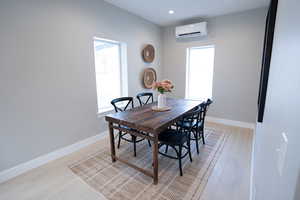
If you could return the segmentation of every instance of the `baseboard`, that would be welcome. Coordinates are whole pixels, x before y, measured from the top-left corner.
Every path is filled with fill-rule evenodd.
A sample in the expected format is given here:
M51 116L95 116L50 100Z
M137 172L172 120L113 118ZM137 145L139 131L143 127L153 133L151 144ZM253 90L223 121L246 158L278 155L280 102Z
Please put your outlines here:
M244 122L232 120L225 119L221 118L211 117L207 116L206 119L207 121L217 123L223 124L231 126L235 126L244 128L255 129L255 124L253 123Z
M81 149L100 140L105 134L106 133L100 133L100 134L93 136L73 144L63 148L57 150L29 161L21 164L9 169L0 172L0 183L2 183L6 181L24 173L32 169L36 168L45 164L49 162L57 159L72 153Z

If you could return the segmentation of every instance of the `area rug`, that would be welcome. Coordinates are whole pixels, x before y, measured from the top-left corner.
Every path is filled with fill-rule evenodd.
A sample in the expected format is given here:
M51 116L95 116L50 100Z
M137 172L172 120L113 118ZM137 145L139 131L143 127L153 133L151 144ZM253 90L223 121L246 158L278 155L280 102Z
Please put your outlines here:
M153 179L119 162L112 163L110 153L109 138L104 136L102 146L99 147L100 150L96 153L88 156L84 159L76 162L69 167L73 173L80 177L83 181L106 197L107 199L116 200L173 200L190 199L199 200L213 168L221 153L228 136L221 130L210 128L205 129L206 144L204 145L200 142L200 152L198 156L194 141L192 143L192 152L193 162L190 162L188 155L183 161L183 176L179 176L178 160L169 159L163 156L159 155L159 178L158 185L153 185ZM120 149L117 149L117 154L124 159L148 170L152 170L152 152L146 141L138 143L137 148L137 157L133 157L133 145L124 141L122 141ZM170 147L168 153L172 153Z

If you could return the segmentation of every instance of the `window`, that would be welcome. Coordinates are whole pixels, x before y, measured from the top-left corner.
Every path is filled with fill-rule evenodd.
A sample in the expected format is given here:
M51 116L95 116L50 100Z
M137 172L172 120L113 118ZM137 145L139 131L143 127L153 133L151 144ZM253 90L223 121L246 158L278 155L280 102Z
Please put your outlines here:
M126 45L122 43L103 39L99 39L95 38L94 41L95 70L96 76L97 99L98 107L98 112L100 113L108 111L112 109L112 107L110 103L112 99L117 98L123 96L127 96L127 77L126 54Z
M187 54L186 87L186 99L195 100L205 100L212 97L213 76L214 58L214 46L207 46L203 47L193 47L187 49Z

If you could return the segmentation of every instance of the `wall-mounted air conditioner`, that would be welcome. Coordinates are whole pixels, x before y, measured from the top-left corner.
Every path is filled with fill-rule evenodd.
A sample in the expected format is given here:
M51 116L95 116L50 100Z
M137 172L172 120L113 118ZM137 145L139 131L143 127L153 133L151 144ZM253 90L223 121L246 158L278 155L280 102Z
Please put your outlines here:
M175 31L176 35L176 38L182 38L199 37L206 36L207 34L207 22L200 22L202 23L188 24L190 25L177 26Z

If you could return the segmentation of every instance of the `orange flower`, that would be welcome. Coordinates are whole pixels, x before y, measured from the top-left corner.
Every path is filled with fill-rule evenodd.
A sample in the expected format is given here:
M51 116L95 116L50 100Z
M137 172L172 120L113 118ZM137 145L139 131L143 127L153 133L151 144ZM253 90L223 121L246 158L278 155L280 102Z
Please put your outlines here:
M174 87L174 86L170 80L164 80L160 82L154 82L152 85L152 89L156 89L161 93L167 92L171 92L171 91Z

